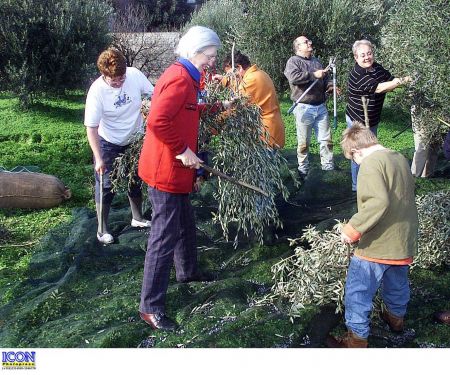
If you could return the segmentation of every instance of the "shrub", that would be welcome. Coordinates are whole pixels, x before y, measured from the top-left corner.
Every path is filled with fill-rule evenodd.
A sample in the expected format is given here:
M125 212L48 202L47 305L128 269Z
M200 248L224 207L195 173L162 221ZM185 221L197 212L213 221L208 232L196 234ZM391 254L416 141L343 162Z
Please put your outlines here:
M390 7L391 1L377 0L369 2L358 0L268 0L243 2L238 0L209 0L191 19L189 25L200 24L213 28L225 42L236 39L238 49L244 52L256 63L271 76L278 90L284 90L289 85L283 73L286 61L292 54L292 43L295 38L301 35L306 35L314 41L315 53L326 64L329 56L336 56L340 71L345 74L341 76L341 82L346 82L346 75L352 61L351 47L355 39L368 38L377 43L381 27L385 21L386 10Z
M441 135L449 129L438 118L450 123L450 113L448 105L450 98L449 82L450 68L448 62L450 58L450 42L449 35L450 11L448 0L410 0L401 2L392 9L392 16L382 30L383 38L383 44L382 53L385 60L385 64L399 75L409 75L413 76L413 82L401 98L402 104L407 107L415 104L417 119L414 124L424 135L427 142L442 143Z
M210 0L203 5L198 11L193 14L189 22L185 27L185 29L195 25L207 26L214 30L219 36L221 40L225 45L225 49L229 49L235 37L236 31L239 30L245 20L245 9L242 0ZM219 51L223 54L223 50ZM229 51L225 51L226 55Z
M111 9L106 2L99 0L88 0L81 2L75 2L67 0L0 0L0 67L0 73L3 85L18 95L22 105L29 105L38 94L49 92L60 92L66 89L78 88L83 87L95 67L95 62L100 51L109 44L108 25Z

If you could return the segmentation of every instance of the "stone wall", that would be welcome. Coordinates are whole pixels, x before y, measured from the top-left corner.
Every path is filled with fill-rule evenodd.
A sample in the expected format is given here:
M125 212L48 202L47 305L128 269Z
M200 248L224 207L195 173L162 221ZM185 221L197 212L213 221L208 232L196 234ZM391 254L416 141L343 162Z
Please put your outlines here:
M132 60L132 65L141 70L154 85L163 72L176 58L174 51L180 37L180 33L176 32L153 32L149 33L114 33L115 40L120 42L121 46L126 47L121 49L130 60Z

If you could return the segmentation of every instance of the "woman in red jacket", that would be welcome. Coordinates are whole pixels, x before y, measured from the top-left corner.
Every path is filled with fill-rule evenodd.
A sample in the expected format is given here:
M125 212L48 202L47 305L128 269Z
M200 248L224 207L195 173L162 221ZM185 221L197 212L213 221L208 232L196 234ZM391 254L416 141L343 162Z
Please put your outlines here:
M181 57L165 71L156 84L147 123L147 130L139 162L138 176L149 185L149 197L153 210L151 228L145 260L141 300L139 309L141 318L155 329L176 330L176 323L165 315L165 301L172 264L175 263L176 277L179 282L202 280L202 276L198 270L196 242L196 230L194 214L189 199L189 194L193 189L196 172L202 161L196 156L199 121L199 110L197 102L201 71L216 59L220 41L216 33L206 27L194 26L180 39L176 52Z

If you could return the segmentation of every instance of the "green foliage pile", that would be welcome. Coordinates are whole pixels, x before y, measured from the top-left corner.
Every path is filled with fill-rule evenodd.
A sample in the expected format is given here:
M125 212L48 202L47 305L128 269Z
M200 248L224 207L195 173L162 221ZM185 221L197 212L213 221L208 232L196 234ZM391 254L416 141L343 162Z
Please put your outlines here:
M330 303L336 304L336 313L343 310L344 287L350 256L350 247L340 242L340 222L333 229L320 232L316 227L310 226L303 231L303 235L298 239L291 240L291 244L298 244L293 255L273 265L272 269L274 283L271 293L258 301L259 305L271 302L281 297L291 302L290 316L301 316L301 310L310 305L324 306ZM448 190L429 193L423 196L418 196L416 200L419 216L419 236L418 253L411 268L430 269L450 264L450 194Z
M262 304L274 299L277 295L287 299L292 304L289 312L290 316L300 316L303 309L309 305L315 305L324 306L331 303L337 305L336 312L342 312L345 280L350 259L350 247L340 242L340 232L339 228L341 224L337 224L332 230L328 230L322 233L313 226L309 226L303 231L303 235L298 239L291 240L291 245L304 242L308 246L297 246L293 255L272 266L273 278L276 282L272 288L272 293L257 302Z
M416 202L419 215L419 242L418 246L419 250L417 255L414 259L413 268L416 267L428 269L434 267L439 267L445 265L450 265L450 191L438 191L416 197Z
M235 225L237 229L234 241L236 247L240 231L247 236L252 232L259 242L263 243L263 229L271 225L282 226L275 203L276 196L281 193L284 199L288 199L288 192L283 180L283 174L286 170L295 181L294 174L289 171L286 161L278 151L269 150L266 143L268 135L261 121L260 108L248 102L248 97L237 96L229 87L223 87L219 82L212 82L207 85L206 111L201 116L199 135L199 152L208 151L212 155L213 167L224 173L235 177L246 183L251 184L266 192L267 196L242 187L219 177L214 196L218 203L218 208L213 219L221 225L225 238L228 239L230 225ZM132 177L137 168L144 135L138 134L124 154L116 158L111 180L116 191L132 183ZM219 111L216 103L233 100L232 109L225 112ZM142 111L146 111L144 103Z
M116 192L125 191L137 182L136 179L138 168L139 159L144 140L145 128L143 132L139 132L134 135L126 152L120 155L115 159L110 177L113 189ZM146 125L146 121L151 105L151 97L144 96L142 99L140 111L144 119L144 128Z
M137 182L136 179L138 168L139 158L144 140L144 133L136 133L133 138L128 148L125 153L121 154L115 159L110 177L114 191L125 191Z
M241 96L228 87L224 87L218 82L212 82L207 85L208 94L206 101L210 106L211 110L202 117L200 125L200 150L212 152L214 168L218 169L224 173L234 176L245 182L256 186L266 192L266 196L233 184L224 179L219 178L217 189L214 195L219 204L218 211L214 217L215 221L221 224L225 237L228 238L228 228L231 223L235 223L238 233L242 231L247 236L251 229L262 244L264 228L274 224L277 228L282 226L274 198L280 193L286 201L289 194L283 180L283 171L287 171L295 181L294 175L289 171L286 161L278 151L270 149L267 145L268 135L262 123L260 108L250 103L247 97ZM216 102L233 101L232 107L225 112L214 110ZM235 80L234 74L230 72L230 80ZM209 141L211 132L215 135L213 140ZM234 241L236 246L238 239L237 233Z
M306 35L314 42L316 56L325 62L332 56L336 56L340 77L341 86L345 86L347 73L352 63L351 46L356 39L367 38L378 43L381 27L385 21L386 11L391 5L391 1L379 0L369 1L355 0L255 0L244 2L237 0L209 0L192 18L189 25L201 24L213 28L224 42L236 41L237 48L245 53L264 70L269 74L278 90L282 91L289 86L283 73L286 61L293 54L292 43L297 36Z
M392 16L382 30L383 38L383 45L382 54L385 61L385 65L400 75L410 75L414 80L402 97L402 104L408 109L414 104L416 111L417 123L414 124L423 135L427 142L442 144L442 135L449 130L449 126L438 120L439 118L450 124L450 112L449 108L450 96L449 84L450 68L448 61L450 61L450 8L448 0L410 0L400 2L396 7L392 8Z
M83 88L95 70L95 62L100 51L109 44L108 23L112 10L107 2L99 0L76 1L62 0L0 0L0 80L3 88L13 91L19 97L21 105L28 106L40 93L50 93L61 92L66 89Z

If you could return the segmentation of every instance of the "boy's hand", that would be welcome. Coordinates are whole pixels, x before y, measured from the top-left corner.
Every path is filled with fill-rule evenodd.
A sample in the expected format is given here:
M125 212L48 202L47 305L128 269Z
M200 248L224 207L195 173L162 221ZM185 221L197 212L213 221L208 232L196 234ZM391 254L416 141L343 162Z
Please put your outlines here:
M343 243L347 243L351 244L357 242L361 237L361 233L358 232L353 226L348 223L342 227L341 232L341 240Z

